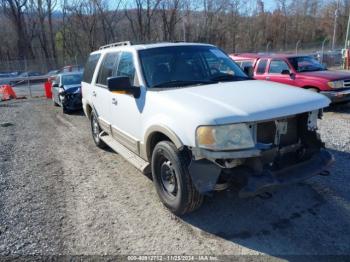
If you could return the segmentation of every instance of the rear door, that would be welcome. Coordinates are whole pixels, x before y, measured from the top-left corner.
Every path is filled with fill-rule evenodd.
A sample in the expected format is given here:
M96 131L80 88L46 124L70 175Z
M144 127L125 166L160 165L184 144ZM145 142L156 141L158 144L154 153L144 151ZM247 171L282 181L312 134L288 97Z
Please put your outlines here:
M288 70L289 72L293 72L287 62L282 59L271 59L269 64L267 76L266 80L268 80L285 84L294 85L295 85L294 81L289 74L282 74L282 72Z
M95 74L95 70L101 55L100 53L95 53L97 54L91 54L88 59L88 60L85 65L84 70L82 82L82 90L83 98L89 100L91 99L93 86L92 82Z
M107 85L107 78L112 76L115 70L116 66L119 56L119 52L112 52L104 55L101 62L99 67L98 72L92 94L92 102L95 111L99 120L100 125L102 129L106 131L110 134L111 132L110 128L112 117L111 113L110 108L112 93L108 90Z

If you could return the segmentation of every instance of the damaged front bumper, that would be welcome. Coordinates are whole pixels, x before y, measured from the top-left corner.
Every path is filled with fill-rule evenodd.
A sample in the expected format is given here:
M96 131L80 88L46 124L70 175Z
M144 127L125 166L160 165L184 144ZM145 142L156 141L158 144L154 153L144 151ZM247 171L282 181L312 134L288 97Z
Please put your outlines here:
M296 183L320 174L324 174L327 169L334 161L333 157L326 149L321 149L318 153L314 154L310 159L298 163L278 170L273 170L265 167L261 172L257 172L248 166L242 165L228 169L223 168L216 164L206 159L196 160L192 160L189 166L189 171L193 182L197 190L201 193L207 193L213 191L222 172L230 175L233 179L236 177L245 177L247 181L239 193L239 197L249 197L257 195L285 185ZM256 155L260 154L256 151L252 152L243 152L241 157L249 153ZM225 152L226 154L230 154L229 152Z
M78 110L82 109L82 97L80 93L76 93L70 94L72 93L68 93L63 96L62 97L61 99L63 106L69 110Z

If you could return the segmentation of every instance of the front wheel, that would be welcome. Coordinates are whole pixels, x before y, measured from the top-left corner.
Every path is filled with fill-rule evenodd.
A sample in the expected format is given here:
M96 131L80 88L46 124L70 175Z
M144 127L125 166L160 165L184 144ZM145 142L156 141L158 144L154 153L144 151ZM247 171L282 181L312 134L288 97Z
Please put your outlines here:
M100 135L102 131L102 129L101 129L96 116L95 113L92 113L91 116L91 126L92 136L95 143L97 147L104 149L108 146L101 140Z
M52 101L54 106L58 107L59 105L56 101L53 94L52 95Z
M162 141L157 144L152 155L152 171L153 181L157 192L160 199L167 208L177 215L182 215L190 212L200 207L203 201L203 196L195 188L190 176L188 169L188 157L184 152L177 149L174 144L168 141Z
M64 114L69 114L72 112L68 109L63 105L62 104L62 109Z

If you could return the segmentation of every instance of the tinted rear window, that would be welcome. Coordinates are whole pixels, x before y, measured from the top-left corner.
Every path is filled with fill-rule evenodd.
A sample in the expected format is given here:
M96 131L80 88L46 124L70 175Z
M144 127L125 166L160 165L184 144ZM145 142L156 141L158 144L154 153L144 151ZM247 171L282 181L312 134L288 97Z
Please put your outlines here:
M84 68L83 80L82 81L87 83L91 83L94 72L97 64L100 57L100 54L94 54L90 55L86 64Z

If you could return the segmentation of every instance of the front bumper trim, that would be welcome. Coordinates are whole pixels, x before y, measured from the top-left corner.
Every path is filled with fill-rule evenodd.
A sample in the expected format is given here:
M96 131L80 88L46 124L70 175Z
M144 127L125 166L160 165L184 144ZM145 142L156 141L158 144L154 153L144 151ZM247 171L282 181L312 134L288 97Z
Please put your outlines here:
M321 91L320 93L326 96L333 102L343 101L350 100L350 89L346 89L348 90L339 90L325 91Z

